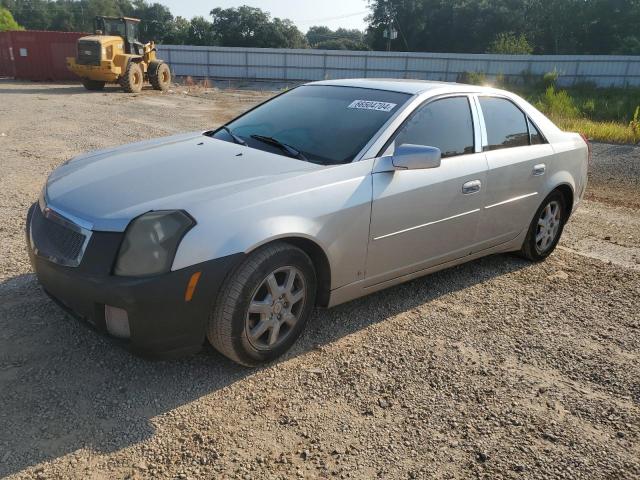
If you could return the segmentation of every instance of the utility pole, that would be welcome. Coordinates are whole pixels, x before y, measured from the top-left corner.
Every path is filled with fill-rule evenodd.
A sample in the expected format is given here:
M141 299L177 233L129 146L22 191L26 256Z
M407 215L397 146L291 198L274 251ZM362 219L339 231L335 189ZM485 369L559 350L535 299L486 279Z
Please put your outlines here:
M388 1L385 5L386 23L386 27L383 33L383 37L387 39L387 51L391 51L391 41L396 39L398 35L398 31L393 28L393 19L392 10Z

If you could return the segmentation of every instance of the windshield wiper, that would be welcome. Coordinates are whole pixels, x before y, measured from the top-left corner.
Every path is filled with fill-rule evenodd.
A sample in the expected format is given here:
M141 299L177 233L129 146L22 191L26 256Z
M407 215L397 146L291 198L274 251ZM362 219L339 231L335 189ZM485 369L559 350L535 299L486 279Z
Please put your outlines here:
M268 136L258 135L254 134L250 137L257 140L277 147L284 151L292 157L300 159L306 161L310 160L300 151L291 146L284 143L272 137Z
M233 132L230 128L226 126L223 126L219 128L225 131L225 132L229 134L235 143L238 144L245 146L247 145L246 141L242 139L242 138L235 134Z

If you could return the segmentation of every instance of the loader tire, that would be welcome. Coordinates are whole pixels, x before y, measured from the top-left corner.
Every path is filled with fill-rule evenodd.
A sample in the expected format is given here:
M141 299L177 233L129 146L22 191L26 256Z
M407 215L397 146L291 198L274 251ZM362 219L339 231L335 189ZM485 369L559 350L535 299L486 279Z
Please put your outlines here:
M154 61L149 64L149 80L153 88L157 90L165 91L169 89L171 82L171 72L169 66L165 63L161 61Z
M144 77L143 72L139 64L132 61L130 61L126 69L124 75L120 76L119 82L124 91L128 93L139 93L142 89Z
M99 91L103 90L106 82L102 81L98 81L89 79L82 79L82 83L86 90L93 91Z

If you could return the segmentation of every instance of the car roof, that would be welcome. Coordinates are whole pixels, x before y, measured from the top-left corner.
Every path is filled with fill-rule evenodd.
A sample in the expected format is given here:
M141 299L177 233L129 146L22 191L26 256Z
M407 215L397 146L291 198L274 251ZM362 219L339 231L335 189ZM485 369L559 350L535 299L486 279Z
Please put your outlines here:
M472 92L495 91L495 89L486 87L451 82L447 82L407 79L368 78L329 80L310 83L306 85L316 85L339 86L365 88L390 91L410 94L414 95L423 93L430 90L441 89L453 92Z

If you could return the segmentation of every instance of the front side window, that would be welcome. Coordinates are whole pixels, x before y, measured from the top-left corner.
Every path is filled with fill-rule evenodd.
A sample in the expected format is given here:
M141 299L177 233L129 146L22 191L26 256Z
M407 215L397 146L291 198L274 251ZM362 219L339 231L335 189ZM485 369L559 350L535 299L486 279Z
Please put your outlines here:
M488 145L484 147L484 151L529 145L529 131L527 125L527 119L523 112L510 101L502 98L492 97L478 97L484 118L487 134Z
M333 165L351 162L383 125L412 97L408 94L388 91L352 87L309 85L299 87L269 101L227 124L226 128L210 133L214 138L231 142L245 142L250 147L326 165Z
M128 36L129 40L136 40L138 39L138 35L139 25L136 23L129 23L128 26Z
M106 35L126 37L126 30L124 22L119 19L104 19L103 26L103 33Z
M403 144L411 144L436 147L440 149L443 158L472 153L474 152L474 133L470 105L467 97L453 97L433 101L419 108L401 128L394 141L394 148Z

